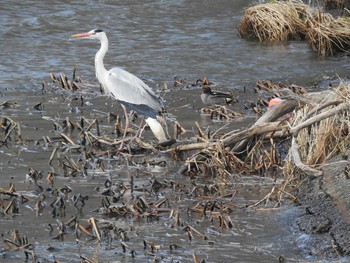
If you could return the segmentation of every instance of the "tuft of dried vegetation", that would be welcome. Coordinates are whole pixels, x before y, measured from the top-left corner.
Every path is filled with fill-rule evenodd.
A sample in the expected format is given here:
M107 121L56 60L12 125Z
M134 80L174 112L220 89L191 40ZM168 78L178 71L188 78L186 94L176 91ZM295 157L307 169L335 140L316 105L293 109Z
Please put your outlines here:
M0 147L10 142L20 142L22 141L21 130L20 124L17 122L8 117L1 117L0 120Z
M308 46L319 54L325 56L333 55L338 53L349 52L350 46L350 19L345 17L340 17L336 19L330 14L321 12L318 12L313 14L311 18L307 20L306 26L308 27L306 34L306 38Z
M293 135L292 145L288 155L284 169L284 173L286 177L286 184L295 185L299 184L301 175L309 174L314 175L320 175L322 172L322 166L336 156L347 157L350 146L349 130L350 126L349 120L350 110L350 83L342 82L337 88L327 94L318 104L312 103L305 104L302 108L297 111L291 124L292 127L290 131Z
M305 29L303 20L311 14L308 6L302 3L302 1L278 1L270 3L261 4L248 8L245 12L239 26L239 32L242 38L256 38L261 42L285 41L290 40L303 38Z
M336 19L330 14L316 10L305 4L301 1L280 1L258 5L248 8L245 12L239 26L239 33L242 38L253 38L257 39L261 42L269 42L306 39L308 46L319 54L325 56L333 55L339 53L348 52L350 47L350 20L346 17L340 17Z

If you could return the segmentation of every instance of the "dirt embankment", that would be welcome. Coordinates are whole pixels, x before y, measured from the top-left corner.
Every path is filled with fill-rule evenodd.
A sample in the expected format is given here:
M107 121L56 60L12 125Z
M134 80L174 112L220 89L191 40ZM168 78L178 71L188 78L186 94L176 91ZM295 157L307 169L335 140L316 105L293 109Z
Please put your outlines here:
M295 225L304 233L308 234L308 237L302 240L302 247L311 255L329 258L337 258L341 255L346 256L350 255L350 176L350 166L348 157L323 167L323 175L318 177L309 177L299 190L298 195L298 200L305 210L303 214L295 220Z

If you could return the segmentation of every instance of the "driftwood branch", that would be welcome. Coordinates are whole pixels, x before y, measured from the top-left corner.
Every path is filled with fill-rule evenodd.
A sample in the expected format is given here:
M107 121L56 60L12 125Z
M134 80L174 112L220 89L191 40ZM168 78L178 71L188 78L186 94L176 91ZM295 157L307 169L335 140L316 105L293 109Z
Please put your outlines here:
M266 123L274 121L288 113L292 112L296 107L300 104L298 100L287 100L266 112L263 116L261 116L253 126L252 128L260 125ZM249 139L246 139L237 144L233 147L233 151L236 152L240 152L246 149L247 144L249 143Z
M332 101L321 104L313 108L303 119L304 120L308 119L313 115L318 112L319 112L325 108L329 107L330 106L334 106L334 105L336 106L342 103L343 102L336 100L338 101Z
M287 100L277 105L273 108L269 110L256 121L255 126L270 122L276 121L279 118L283 116L288 113L292 112L296 107L300 105L300 102L297 100Z
M222 140L214 142L206 142L192 143L184 145L180 145L168 151L176 150L174 151L189 151L206 149L214 147L219 144L223 145L223 147L231 147L240 141L248 139L252 137L282 131L287 129L287 125L280 125L280 122L275 122L271 123L267 123L262 125L252 127L246 130L241 131L233 134L226 138Z
M279 131L280 131L287 128L287 126L285 125L280 125L279 126L280 122L274 122L272 123L267 123L260 125L255 125L252 127L246 130L241 131L230 136L226 138L222 141L224 145L224 147L233 146L237 143L244 140L251 138L254 136L262 135L268 133Z
M291 148L294 164L306 174L309 175L317 176L321 176L323 173L322 171L312 168L309 166L303 163L300 155L299 146L296 141L296 138L293 138L292 141Z
M216 142L201 142L199 143L193 143L181 145L177 146L172 149L168 150L168 152L171 151L175 150L176 151L187 151L200 150L213 147L218 143Z
M290 133L295 137L298 135L301 130L311 125L321 121L322 120L341 112L346 111L350 111L350 103L343 103L334 108L327 111L325 111L313 117L312 117L301 123L296 126L295 126L290 129Z
M200 150L213 147L220 143L224 147L231 147L235 151L240 149L245 148L249 141L252 137L266 134L271 133L280 132L287 129L287 125L281 125L280 126L281 122L272 122L288 113L292 112L300 103L296 100L288 100L278 105L274 108L265 113L251 128L241 131L234 133L223 139L219 141L215 142L202 142L176 146L175 148L168 150L168 152L173 151L185 151Z

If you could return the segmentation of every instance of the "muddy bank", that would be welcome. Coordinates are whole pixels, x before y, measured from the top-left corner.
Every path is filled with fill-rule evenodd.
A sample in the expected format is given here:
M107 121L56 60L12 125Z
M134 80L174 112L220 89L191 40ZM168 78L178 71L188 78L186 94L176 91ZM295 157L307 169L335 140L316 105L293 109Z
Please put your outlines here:
M299 246L309 254L321 258L337 258L350 255L350 212L350 193L349 164L348 159L344 159L323 168L324 175L317 177L308 177L302 185L298 192L298 202L304 210L303 214L299 217L295 219L294 224L301 232L307 235L299 235Z
M0 244L1 262L17 262L23 260L38 262L85 262L101 262L117 260L121 262L194 262L193 258L207 262L229 262L234 258L236 262L272 262L282 255L289 260L299 259L304 257L291 241L290 218L285 216L283 209L263 209L255 211L254 206L280 181L280 177L273 178L232 173L221 178L212 176L185 176L177 173L183 161L154 148L140 148L143 142L152 146L156 143L146 130L140 141L128 142L128 151L114 152L113 148L120 137L116 132L118 118L112 114L122 113L117 104L100 95L97 84L84 82L84 87L75 91L63 89L59 83L48 84L32 93L27 91L26 98L16 101L20 108L12 107L4 111L2 137L3 143L2 175L0 179L0 199L2 203L0 221L2 240ZM202 117L189 102L199 98L199 89L178 88L164 93L169 105L178 116L177 121L189 130L179 138L183 141L193 141L197 132L192 130L193 122ZM202 130L209 126L214 130L226 123L211 120L199 122ZM138 118L130 133L131 139L139 126ZM236 126L245 120L229 123Z
M2 262L17 262L24 259L22 239L26 240L24 252L29 253L29 260L33 258L39 262L52 262L52 258L63 261L82 262L80 257L102 261L121 259L125 262L175 262L192 262L194 258L208 262L230 262L234 257L236 262L271 262L284 259L293 262L307 258L295 245L290 228L292 218L296 218L300 212L293 212L278 198L284 178L279 170L282 160L275 151L279 145L275 137L276 146L270 149L271 153L264 151L265 157L274 156L269 163L263 162L268 169L260 168L258 175L249 171L256 168L256 159L252 159L251 166L245 165L245 173L227 172L228 166L222 169L218 166L214 176L215 166L211 163L197 162L198 166L205 166L196 174L185 175L177 173L184 160L165 153L166 149L144 148L142 142L153 143L152 139L146 132L143 140L128 143L131 149L117 153L113 149L119 138L115 129L118 118L112 118L115 108L105 104L106 98L99 94L97 85L84 82L84 87L75 91L64 89L58 84L46 85L41 98L44 111L35 110L39 104L37 95L33 96L35 103L29 100L21 101L20 105L33 109L30 118L19 126L16 107L7 112L12 119L6 118L4 133L7 145L1 149L9 156L8 166L3 165L3 174L7 175L0 178L1 196L3 207L0 225L4 239L0 246L3 255ZM322 218L316 211L332 207L331 216L321 222L314 220L315 224L307 229L309 219L305 213L295 221L300 230L296 235L301 248L317 258L336 258L340 255L347 255L346 244L346 235L349 229L345 229L336 216L343 207L331 205L325 201L319 210L312 202L307 209L307 202L320 201L318 182L322 187L327 186L322 195L336 199L335 190L343 186L343 181L333 182L334 171L312 180L308 185L304 184L298 200L309 214L313 213L316 219ZM200 137L197 130L187 128L199 117L200 111L193 115L193 106L187 102L199 97L200 88L186 85L172 89L164 94L171 108L180 113L191 111L194 119L176 118L188 131L180 135L180 142L194 144L199 137L203 142L212 138ZM13 147L23 148L15 168L10 167L18 154L10 152ZM257 103L253 108L245 109L245 113L255 114L254 108L262 111ZM58 105L66 115L55 117ZM212 120L211 127L215 132L214 124L225 126L223 122ZM201 121L198 130L204 130L208 124ZM307 240L300 241L303 232L310 234ZM222 149L227 162L231 156ZM256 100L261 92L249 95ZM190 97L185 100L181 94L185 92ZM57 100L63 98L65 103L56 104ZM238 121L231 121L230 125L238 125ZM327 177L327 183L317 181ZM20 238L11 236L18 231ZM325 242L329 250L322 250ZM239 103L238 109L243 107L243 102ZM15 186L7 186L12 181ZM14 223L19 226L13 230ZM129 131L132 138L134 131ZM15 128L21 126L17 133ZM10 171L16 169L16 174Z

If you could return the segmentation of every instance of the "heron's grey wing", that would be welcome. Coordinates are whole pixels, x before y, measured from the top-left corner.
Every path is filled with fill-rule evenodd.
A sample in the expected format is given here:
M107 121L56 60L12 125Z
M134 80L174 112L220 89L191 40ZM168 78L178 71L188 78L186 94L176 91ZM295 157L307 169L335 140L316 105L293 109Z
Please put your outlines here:
M153 92L142 80L130 73L120 68L114 68L109 70L106 79L106 85L111 95L121 102L129 105L131 104L137 107L138 105L141 107L147 106L157 112L161 112L164 108L162 99Z

